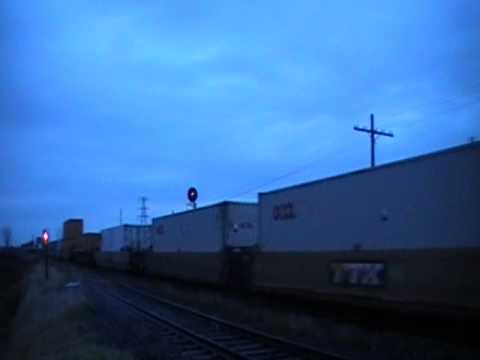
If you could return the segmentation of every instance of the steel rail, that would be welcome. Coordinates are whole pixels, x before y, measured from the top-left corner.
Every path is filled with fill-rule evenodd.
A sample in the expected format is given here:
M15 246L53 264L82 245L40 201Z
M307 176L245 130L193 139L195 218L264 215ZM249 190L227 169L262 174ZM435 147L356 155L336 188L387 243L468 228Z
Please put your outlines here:
M225 350L232 354L235 358L244 360L271 359L301 359L324 360L345 360L345 358L335 354L327 353L324 351L275 336L206 314L186 306L165 299L158 296L119 282L114 282L114 284L126 290L141 296L154 302L167 306L176 311L180 311L189 316L204 320L215 325L217 329L216 333L220 333L222 327L224 332L223 337L216 334L214 338L210 338L200 334L203 341L208 341L209 344L215 344L220 349Z

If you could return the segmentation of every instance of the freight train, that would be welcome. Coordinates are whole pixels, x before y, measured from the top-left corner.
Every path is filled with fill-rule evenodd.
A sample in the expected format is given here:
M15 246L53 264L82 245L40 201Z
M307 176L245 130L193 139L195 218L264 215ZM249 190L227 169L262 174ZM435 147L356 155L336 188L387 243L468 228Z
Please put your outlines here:
M225 202L155 218L149 227L137 228L124 225L102 231L101 251L91 252L96 266L141 272L192 281L245 288L280 294L354 302L371 301L387 304L421 304L480 309L480 145L476 142L425 155L298 185L258 194L258 203Z

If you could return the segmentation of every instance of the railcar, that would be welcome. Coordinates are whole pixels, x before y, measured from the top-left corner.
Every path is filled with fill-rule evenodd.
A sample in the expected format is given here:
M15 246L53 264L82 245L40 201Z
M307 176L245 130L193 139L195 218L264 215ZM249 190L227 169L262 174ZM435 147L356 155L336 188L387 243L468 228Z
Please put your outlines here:
M322 298L327 297L344 301L373 301L386 303L433 304L469 307L480 307L480 147L478 142L354 172L259 194L259 246L262 250L257 254L254 275L255 287L279 293L301 294Z
M410 305L471 308L480 309L480 189L480 146L477 142L421 156L298 185L259 194L259 204L231 202L224 202L175 214L154 218L151 227L151 248L136 253L131 251L103 251L95 254L96 264L123 270L134 269L139 272L184 280L238 287L278 294L353 303L363 303L399 307Z

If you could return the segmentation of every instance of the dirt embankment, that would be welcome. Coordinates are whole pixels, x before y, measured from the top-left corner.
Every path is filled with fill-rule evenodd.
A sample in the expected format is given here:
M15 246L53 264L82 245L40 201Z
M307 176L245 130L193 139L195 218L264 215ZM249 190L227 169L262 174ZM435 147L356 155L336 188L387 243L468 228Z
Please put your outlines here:
M12 322L16 314L18 305L24 291L25 277L28 273L36 260L35 256L30 254L21 252L15 249L4 250L3 248L0 252L0 341L0 358L3 358L6 349L9 341Z
M99 345L95 324L96 310L86 299L83 287L78 275L57 266L51 266L48 281L44 277L44 271L43 264L39 263L34 266L26 279L26 288L21 300L11 328L11 334L8 352L6 356L6 360L61 359L121 359L128 360L133 358L129 354Z

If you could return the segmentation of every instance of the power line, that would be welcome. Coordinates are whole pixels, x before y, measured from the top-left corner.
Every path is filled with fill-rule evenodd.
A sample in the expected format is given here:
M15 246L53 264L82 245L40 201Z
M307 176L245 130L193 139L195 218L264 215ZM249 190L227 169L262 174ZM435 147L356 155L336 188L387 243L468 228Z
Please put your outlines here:
M301 167L295 169L281 175L277 177L271 179L261 184L256 185L249 188L233 196L227 198L234 199L240 197L247 194L251 193L251 192L272 184L281 180L292 176L302 172L309 168L310 167L314 164L319 162L320 160L321 159L316 159L307 163Z
M459 104L449 109L447 109L441 113L439 114L443 114L458 110L474 105L478 104L480 103L480 99L476 100L461 104Z
M230 199L235 199L242 196L246 195L252 192L265 187L281 180L295 175L304 171L320 160L321 159L316 159L307 163L301 167L293 170L271 179L263 183L250 187L245 190L240 192L233 196L226 197ZM445 113L465 108L466 107L480 103L480 99L475 99L475 100L462 104L456 106L443 112ZM442 101L444 103L450 102L450 103L456 99L464 98L464 96L457 96L452 98L443 98ZM391 136L386 134L391 134L392 138L394 133L380 131L376 130L378 131L377 135ZM474 87L480 87L480 82L475 84L474 83ZM480 90L479 92L475 92L473 96L480 95ZM435 105L432 103L424 103L424 105ZM418 106L417 108L412 110L418 110ZM400 115L401 113L396 114ZM408 109L412 109L411 107Z
M462 101L467 96L457 95L453 97L440 99L440 101L425 102L411 106L406 106L405 110L423 111L427 107L437 108L443 105L450 105L455 102L462 99ZM467 97L474 99L474 100L466 102L467 103L458 104L452 108L436 113L437 115L441 115L448 112L455 111L455 110L473 105L479 102L480 100L474 98L479 96L480 96L480 91L477 91L472 94L468 95ZM390 114L386 113L391 117L401 116L404 112L395 112Z

